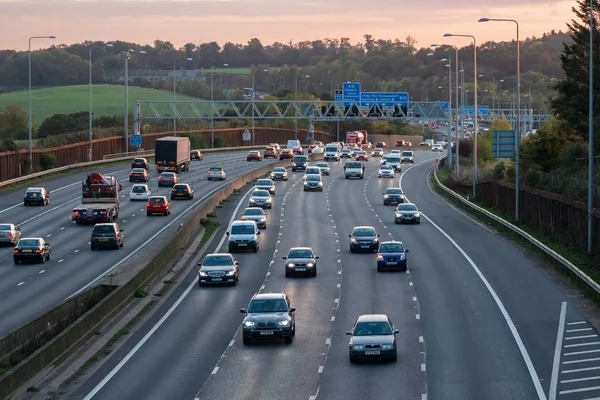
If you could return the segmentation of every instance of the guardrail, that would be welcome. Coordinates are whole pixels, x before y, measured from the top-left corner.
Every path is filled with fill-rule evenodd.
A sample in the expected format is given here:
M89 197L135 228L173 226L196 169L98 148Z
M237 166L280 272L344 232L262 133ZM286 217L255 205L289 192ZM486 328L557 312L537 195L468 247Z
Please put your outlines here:
M463 203L468 206L489 218L501 224L512 231L518 234L549 256L562 265L567 268L598 293L600 293L600 285L568 260L523 230L503 219L463 198L463 197L447 187L440 182L437 175L437 167L434 170L434 176L437 184L446 192Z

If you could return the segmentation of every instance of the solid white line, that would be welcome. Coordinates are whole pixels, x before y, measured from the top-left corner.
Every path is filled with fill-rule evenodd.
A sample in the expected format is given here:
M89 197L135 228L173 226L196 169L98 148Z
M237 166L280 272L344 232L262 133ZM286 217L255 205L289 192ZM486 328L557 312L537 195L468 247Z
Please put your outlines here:
M562 371L562 374L572 373L589 371L596 370L600 370L600 367L588 367L586 368L582 368L570 370L566 370Z
M324 369L324 366L319 366L318 371L319 374L322 374Z
M579 321L577 322L570 322L566 324L570 326L573 325L584 324L587 322L585 321Z
M562 364L570 364L579 363L596 361L600 361L600 358L596 357L596 358L585 359L566 361L562 362Z
M599 337L598 336L597 334L595 334L591 335L578 336L570 337L566 337L565 340L586 339L585 338Z
M555 400L557 396L558 377L559 373L561 349L562 349L566 315L567 302L562 302L561 307L559 318L559 323L556 342L555 345L555 350L551 375L549 394L548 400Z
M584 351L574 352L564 353L563 356L568 356L585 354L596 353L600 352L600 350L587 350L589 351Z
M566 348L579 347L584 346L588 346L600 344L600 342L590 342L586 343L583 343L568 345L563 346Z
M592 376L594 377L590 377L574 379L560 381L561 385L562 384L585 381L594 380L600 379L600 376Z
M219 369L218 365L216 368L215 366L211 374L211 375L215 375L218 371Z
M578 332L585 331L589 331L593 329L594 328L582 328L580 329L576 329L566 330L567 333Z
M566 394L577 393L587 391L591 391L600 389L600 386L594 386L596 387L591 387L575 389L570 390L560 391L560 394Z
M234 345L235 341L236 340L231 340L229 344L229 347L232 347Z

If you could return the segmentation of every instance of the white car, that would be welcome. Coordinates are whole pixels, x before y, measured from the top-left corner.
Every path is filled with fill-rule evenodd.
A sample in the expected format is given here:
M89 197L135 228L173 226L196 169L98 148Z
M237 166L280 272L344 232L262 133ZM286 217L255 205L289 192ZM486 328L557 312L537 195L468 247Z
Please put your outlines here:
M378 177L381 178L394 178L394 169L392 166L386 165L381 165L378 171Z
M208 172L207 175L207 180L225 180L226 178L226 173L224 169L220 167L211 167Z
M322 147L316 146L318 147L313 148L311 152L313 154L323 154L323 152L324 152Z
M387 159L387 155L383 155L380 160L380 165L381 165L385 164Z
M151 191L148 186L147 184L134 184L131 189L130 192L130 201L148 201L151 195Z
M442 145L436 144L432 146L431 147L431 151L434 152L443 152L444 150Z

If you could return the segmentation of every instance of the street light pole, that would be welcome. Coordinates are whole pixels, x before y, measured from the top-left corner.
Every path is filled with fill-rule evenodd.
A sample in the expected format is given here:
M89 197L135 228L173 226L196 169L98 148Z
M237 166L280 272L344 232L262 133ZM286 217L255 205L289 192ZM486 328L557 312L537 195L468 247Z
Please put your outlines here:
M214 71L215 67L213 65L211 68L211 148L214 148Z
M124 127L125 149L125 153L129 153L129 146L128 123L128 62L130 58L129 54L134 52L134 49L130 49L126 52L125 61L125 99L124 112L125 110L124 119Z
M593 174L594 148L594 115L593 70L594 66L593 61L593 43L594 23L593 0L590 0L590 11L589 9L590 24L589 63L589 108L588 147L588 216L588 252L591 256L593 252L593 226L594 222L593 207L593 202L594 198L593 194L594 190Z
M255 92L255 88L254 71L253 71L251 76L252 80L252 131L252 145L256 144L255 143L255 100L256 96Z
M176 102L176 63L174 60L173 67L173 101ZM173 123L173 132L174 136L177 136L176 121L176 113L174 110Z
M29 72L29 110L28 133L28 139L29 161L29 165L30 171L33 166L32 153L32 99L32 79L31 56L31 43L32 39L55 39L55 36L34 36L29 38L28 56Z
M89 123L89 139L88 160L90 163L93 159L92 150L93 146L92 119L92 41L89 44L89 117L88 115Z
M295 83L295 102L294 106L295 124L295 138L297 141L298 137L298 117L297 113L298 93L298 74L296 70Z

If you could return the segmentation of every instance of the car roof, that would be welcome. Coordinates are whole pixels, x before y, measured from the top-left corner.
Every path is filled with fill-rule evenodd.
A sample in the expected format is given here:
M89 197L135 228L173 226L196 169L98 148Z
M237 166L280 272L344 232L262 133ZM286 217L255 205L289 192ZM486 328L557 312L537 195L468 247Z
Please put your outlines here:
M117 224L115 223L96 223L94 226L94 227L99 226L114 226Z
M313 251L314 250L310 247L293 247L288 251L297 250L309 250Z
M252 224L256 224L256 222L254 221L247 221L249 220L244 221L240 220L235 220L237 221L232 222L232 226L235 225L243 225Z
M27 189L27 191L31 190L33 191L37 191L45 189L41 187L31 187Z
M260 207L248 207L244 209L244 213L245 212L249 210L258 210L263 211L264 214L264 210Z
M228 256L232 258L233 258L233 255L230 253L210 253L205 256L205 258L213 256Z
M363 314L358 317L358 322L378 321L383 322L388 322L389 317L385 314Z
M19 240L44 240L43 238L39 237L24 237Z
M381 246L385 244L398 244L403 245L403 242L399 241L391 240L393 241L385 241L380 243L380 247Z
M252 300L257 299L282 299L286 296L285 295L284 293L258 293L253 296Z
M353 230L358 229L371 229L375 230L376 229L372 226L357 226L353 227Z

